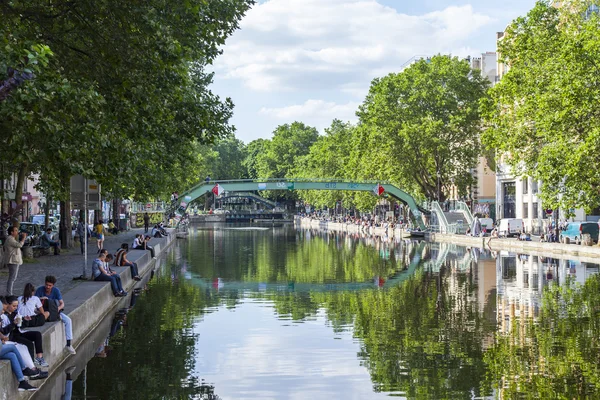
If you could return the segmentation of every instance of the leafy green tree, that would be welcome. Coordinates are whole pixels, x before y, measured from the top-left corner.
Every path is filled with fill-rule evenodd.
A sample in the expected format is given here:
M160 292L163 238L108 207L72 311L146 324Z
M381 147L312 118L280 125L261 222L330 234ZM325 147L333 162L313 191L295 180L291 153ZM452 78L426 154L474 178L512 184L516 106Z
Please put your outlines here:
M600 174L595 166L600 155L598 136L600 129L600 115L597 105L600 89L597 84L600 65L600 19L597 14L585 12L594 1L571 1L561 7L555 7L548 1L539 1L528 14L513 21L499 44L500 60L511 67L491 92L491 98L486 104L485 111L488 128L482 140L489 147L495 149L516 175L527 176L543 181L540 193L546 208L593 208L600 205Z
M280 125L274 130L272 139L265 143L264 152L258 154L257 161L257 171L262 178L287 178L293 170L295 163L299 157L304 156L308 154L312 145L316 142L319 136L316 128L307 126L301 122L293 122L295 123Z
M246 173L249 178L254 179L260 178L258 168L259 159L266 149L270 140L262 139L256 139L248 144L245 148L245 154L243 164L246 169Z
M467 61L453 57L437 55L427 60L420 60L400 73L393 73L383 78L374 79L367 97L357 113L360 119L354 165L358 166L373 179L383 179L393 181L404 187L415 188L426 197L444 200L444 193L455 181L464 191L472 179L471 170L476 165L480 150L479 136L481 124L479 102L485 97L489 82L479 74L473 74Z
M325 129L326 135L318 139L311 147L309 153L305 156L298 158L292 175L299 178L332 179L346 179L349 174L348 164L351 152L355 127L349 123L345 123L337 119L332 122L330 127ZM307 191L299 193L303 200L307 201L311 204L320 207L325 206L334 207L338 200L346 199L350 202L353 197L350 192L327 191Z
M203 69L220 54L219 48L233 31L253 0L204 1L200 0L169 4L159 1L139 3L108 1L99 3L94 1L40 3L35 0L0 2L3 18L1 31L3 48L8 54L0 55L0 67L15 65L25 71L34 60L43 61L41 54L51 47L53 56L48 66L36 72L36 79L31 79L12 90L2 107L2 137L16 150L0 154L2 165L18 165L17 169L8 172L36 170L31 160L44 166L45 185L63 201L68 200L69 175L81 173L102 183L104 192L116 197L131 197L143 199L182 189L198 161L196 145L211 143L234 132L228 122L232 114L233 103L228 99L222 100L208 89L213 77ZM0 70L0 83L7 79ZM68 213L68 203L62 207Z
M246 168L243 164L245 154L245 147L242 141L232 136L217 142L213 149L216 155L212 169L212 178L221 180L230 179L244 179L248 177Z
M281 125L277 127L273 133L272 139L264 143L263 151L258 153L256 157L255 167L257 173L260 178L286 178L292 176L296 163L301 157L308 154L312 145L316 142L319 136L318 131L313 127L308 126L301 122L293 122L295 123ZM295 193L277 192L266 191L265 196L270 198L285 199L297 198Z

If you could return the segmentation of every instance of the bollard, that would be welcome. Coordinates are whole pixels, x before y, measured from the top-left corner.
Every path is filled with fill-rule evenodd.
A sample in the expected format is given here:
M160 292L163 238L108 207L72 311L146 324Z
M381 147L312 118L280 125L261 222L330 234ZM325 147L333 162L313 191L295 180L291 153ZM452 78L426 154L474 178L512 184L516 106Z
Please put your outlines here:
M33 254L33 247L31 246L23 246L22 248L23 256L24 258L31 259L34 257Z

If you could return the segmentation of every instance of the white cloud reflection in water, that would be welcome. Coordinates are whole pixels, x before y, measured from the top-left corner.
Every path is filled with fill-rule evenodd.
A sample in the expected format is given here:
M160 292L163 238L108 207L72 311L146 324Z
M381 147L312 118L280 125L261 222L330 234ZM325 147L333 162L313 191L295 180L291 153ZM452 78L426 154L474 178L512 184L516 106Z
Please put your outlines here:
M373 393L373 386L367 369L361 366L358 357L359 343L353 339L351 329L341 333L334 332L322 314L301 323L279 318L270 303L246 300L232 310L223 307L203 316L203 321L196 324L195 331L199 334L196 345L196 376L215 386L215 391L223 400L230 399L312 399L370 399L387 397L389 393Z

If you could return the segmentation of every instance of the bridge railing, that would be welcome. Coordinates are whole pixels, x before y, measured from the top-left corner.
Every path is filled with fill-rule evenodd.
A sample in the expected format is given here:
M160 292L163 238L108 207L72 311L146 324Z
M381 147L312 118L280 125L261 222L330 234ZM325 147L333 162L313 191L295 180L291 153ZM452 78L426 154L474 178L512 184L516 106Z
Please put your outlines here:
M470 209L466 203L461 201L457 201L456 204L456 210L463 212L464 215L468 226L472 226L471 225L474 219Z
M131 212L135 213L146 212L156 212L165 211L167 206L165 202L134 202L130 204Z
M443 210L440 205L438 201L431 201L430 206L431 211L436 214L439 225L439 233L456 233L457 229L456 224L449 224Z

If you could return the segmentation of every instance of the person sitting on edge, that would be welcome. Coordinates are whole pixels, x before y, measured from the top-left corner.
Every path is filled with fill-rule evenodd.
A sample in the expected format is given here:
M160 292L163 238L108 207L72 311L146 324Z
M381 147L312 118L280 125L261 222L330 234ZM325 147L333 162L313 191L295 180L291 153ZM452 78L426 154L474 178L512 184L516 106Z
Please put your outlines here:
M44 233L40 239L40 245L45 248L53 247L54 251L54 255L59 255L60 253L60 242L58 241L53 240L52 228L47 228L45 233Z
M108 229L111 234L116 235L120 232L119 231L117 227L115 225L112 219L109 219L108 225Z
M31 377L39 375L39 370L37 373L34 371L26 367L24 361L15 345L9 344L4 344L7 340L3 337L0 343L0 359L9 361L11 365L11 368L16 377L19 382L18 389L20 391L33 391L38 390L27 381L25 377Z
M34 295L35 291L35 287L30 283L26 283L24 290L23 295L18 298L18 312L23 318L22 327L36 327L44 325L49 316L49 312L44 310L40 298Z
M37 331L30 331L22 330L23 317L18 311L19 299L15 296L7 296L6 299L7 304L4 313L8 318L9 324L3 327L3 333L9 336L9 340L25 345L28 349L29 353L36 364L43 367L47 367L48 365L43 356L43 339L41 333Z
M112 276L116 276L120 282L120 275L118 275L118 273L111 269L110 264L113 260L113 255L109 254L108 250L104 249L100 249L100 253L105 255L104 266L104 268L107 274Z
M65 326L66 346L67 351L73 354L77 354L72 344L73 335L72 324L72 320L64 312L65 304L60 291L55 285L57 280L55 276L49 275L45 277L45 285L37 288L35 294L38 297L42 300L52 301L57 302L58 309L60 313L60 318Z
M162 235L167 236L168 236L168 234L164 226L164 224L161 220L158 225L158 229L161 233ZM186 215L187 217L187 214Z
M158 224L156 224L152 229L151 233L151 237L156 238L161 238L165 236L161 231Z
M128 244L126 243L122 243L121 248L117 251L114 264L116 266L124 267L125 266L129 266L130 268L132 278L137 281L141 280L141 277L139 275L137 263L127 260Z
M148 236L144 236L142 235L136 234L136 236L133 243L132 249L137 250L146 250L150 251L151 255L153 259L157 258L155 256L154 249L152 246L148 245L149 240L152 239Z
M9 335L7 332L12 324L6 313L8 306L6 299L2 296L0 296L0 302L2 305L2 313L0 316L0 340L3 340L5 344L11 344L15 345L24 361L24 365L28 368L39 373L36 377L30 379L44 379L48 377L48 372L39 370L35 366L32 355L26 345L12 341L10 341Z
M117 275L113 275L106 271L105 266L106 254L101 252L98 256L94 261L92 265L92 275L95 281L106 281L110 282L111 286L114 296L119 297L123 297L127 295L127 292L124 291L122 287L120 277Z

